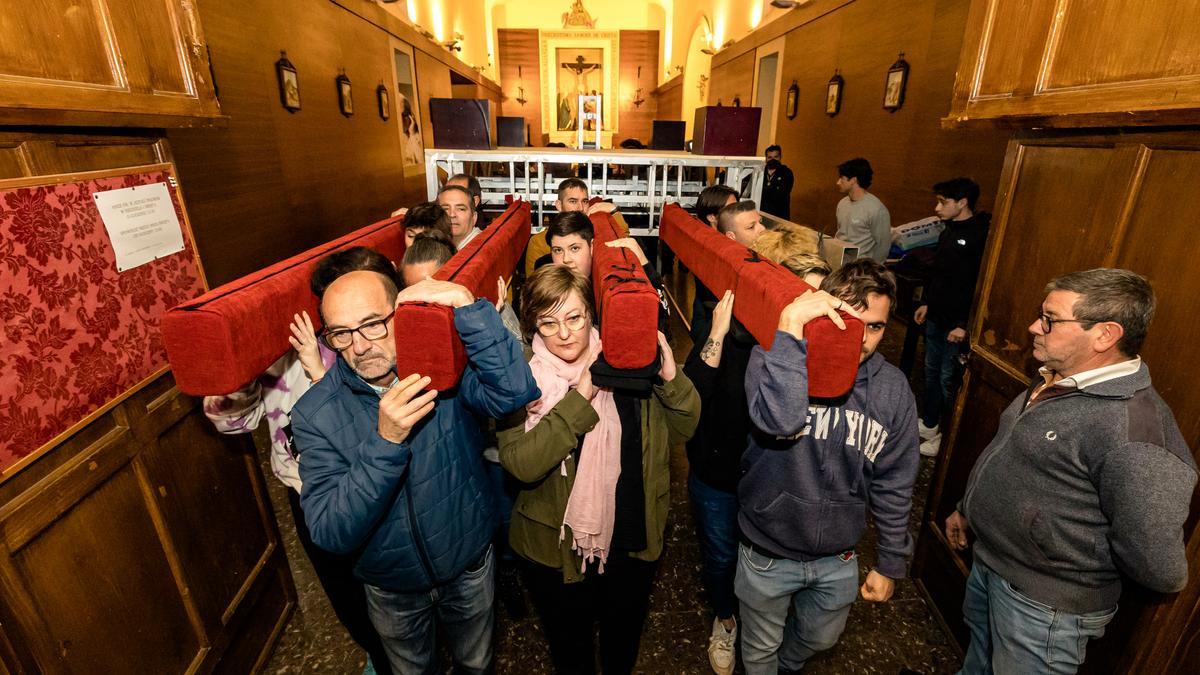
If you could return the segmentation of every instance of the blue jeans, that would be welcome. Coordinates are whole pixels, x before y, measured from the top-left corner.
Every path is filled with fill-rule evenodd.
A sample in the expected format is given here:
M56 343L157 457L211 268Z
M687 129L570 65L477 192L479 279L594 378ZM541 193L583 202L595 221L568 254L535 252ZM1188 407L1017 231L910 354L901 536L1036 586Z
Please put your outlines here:
M738 504L737 495L711 487L698 478L693 473L689 473L688 488L697 521L697 527L702 557L702 578L711 600L716 617L724 619L732 617L736 609L736 598L734 592L734 578L737 565L737 524Z
M440 621L450 641L452 655L459 672L475 674L490 672L493 658L492 647L495 555L490 545L478 565L469 568L452 581L426 592L412 593L395 592L366 584L368 607L371 619L382 639L394 673L430 674L438 671L434 618Z
M849 556L836 555L805 562L767 557L741 543L735 581L735 588L741 611L742 660L746 675L776 675L779 669L800 670L811 656L835 645L844 629L849 612L858 590L858 557L851 552Z
M939 326L927 318L925 324L925 393L921 421L927 427L933 427L939 423L951 401L951 392L955 387L960 367L958 360L962 343L951 343L947 341L948 329L943 326Z
M1102 636L1118 608L1114 608L1080 615L1058 610L1027 597L1015 589L1008 581L979 561L975 561L968 580L964 602L964 620L970 631L970 642L961 672L966 675L1043 673L1064 674L1075 673L1083 661L1088 640Z

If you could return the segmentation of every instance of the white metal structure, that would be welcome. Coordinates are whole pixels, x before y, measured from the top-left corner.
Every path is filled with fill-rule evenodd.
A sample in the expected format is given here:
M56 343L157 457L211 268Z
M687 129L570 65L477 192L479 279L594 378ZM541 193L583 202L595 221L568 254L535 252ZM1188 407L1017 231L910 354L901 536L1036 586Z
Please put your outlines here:
M558 184L566 178L580 176L590 187L590 194L615 203L625 215L632 235L657 235L659 219L665 203L676 202L686 208L693 207L701 190L713 180L710 171L722 176L719 181L758 203L761 197L765 161L761 157L707 156L678 151L642 150L604 150L536 147L532 148L504 148L493 150L425 150L427 189L430 201L435 199L440 186L439 171L448 176L464 172L467 163L480 163L474 172L482 187L484 204L503 205L507 196L528 200L535 210L533 225L535 232L542 230L545 214L554 212Z
M597 150L601 148L602 112L602 95L582 95L578 95L577 107L578 112L577 127L577 148L583 149L587 148L587 141L585 137L587 122L594 120L593 148ZM593 112L587 112L589 101Z

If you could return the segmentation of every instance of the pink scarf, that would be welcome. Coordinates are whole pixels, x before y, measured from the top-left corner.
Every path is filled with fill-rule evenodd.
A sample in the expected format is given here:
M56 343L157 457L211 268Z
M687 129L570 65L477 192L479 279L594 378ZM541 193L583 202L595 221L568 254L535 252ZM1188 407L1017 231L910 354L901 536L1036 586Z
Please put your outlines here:
M567 504L559 539L565 538L568 526L573 534L572 548L584 558L583 570L591 560L599 558L602 573L612 539L615 517L615 490L620 471L620 422L612 392L598 387L590 403L599 415L599 422L584 438L574 483ZM592 356L601 352L602 346L598 331L593 326L590 330L590 349L573 363L567 363L550 352L540 334L535 334L532 343L533 357L528 364L543 396L527 406L526 432L532 429L578 382L585 368L591 364ZM562 476L567 476L565 459L561 467Z

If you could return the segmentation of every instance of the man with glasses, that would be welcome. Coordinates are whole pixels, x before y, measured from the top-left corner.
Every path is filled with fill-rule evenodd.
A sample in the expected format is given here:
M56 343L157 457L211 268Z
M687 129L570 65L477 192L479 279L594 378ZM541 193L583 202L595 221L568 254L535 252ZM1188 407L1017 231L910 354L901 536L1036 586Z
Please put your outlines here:
M1030 325L1034 357L1043 364L1029 389L1013 401L1001 417L997 434L973 467L963 499L946 521L945 535L952 548L966 549L968 529L975 534L973 562L964 600L964 618L972 634L962 673L1075 672L1084 659L1087 641L1101 636L1117 610L1123 575L1156 592L1179 592L1189 579L1182 531L1197 478L1196 465L1171 412L1152 386L1148 368L1137 356L1156 308L1154 292L1143 276L1121 269L1092 269L1051 280L1037 318Z
M492 661L494 555L490 543L497 524L494 499L481 461L482 439L475 415L495 418L514 412L539 395L519 345L503 326L493 306L484 299L476 300L466 288L446 281L424 280L399 292L393 279L374 271L345 271L342 251L320 261L312 278L325 327L321 339L340 356L333 367L300 400L291 412L303 486L301 502L313 540L328 551L357 555L354 574L366 584L368 610L395 672L431 672L435 651L435 616L449 639L454 662L462 673L487 673ZM450 391L425 390L431 380L416 372L400 378L395 371L397 346L389 330L398 302L422 302L453 307L455 325L470 361L458 387Z

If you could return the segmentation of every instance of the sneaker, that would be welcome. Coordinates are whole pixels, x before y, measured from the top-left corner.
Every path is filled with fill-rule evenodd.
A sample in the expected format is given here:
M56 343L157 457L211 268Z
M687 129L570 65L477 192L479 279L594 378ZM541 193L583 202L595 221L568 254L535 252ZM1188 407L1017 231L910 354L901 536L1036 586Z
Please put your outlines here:
M920 454L927 457L936 457L940 448L941 437L940 434L923 441L920 445Z
M735 645L737 634L737 628L736 623L732 630L726 630L719 619L714 618L713 628L708 649L710 665L715 673L719 675L731 675L734 669L735 661Z
M922 441L928 440L936 436L940 435L940 424L936 424L932 427L925 426L922 421L919 420L919 436Z

